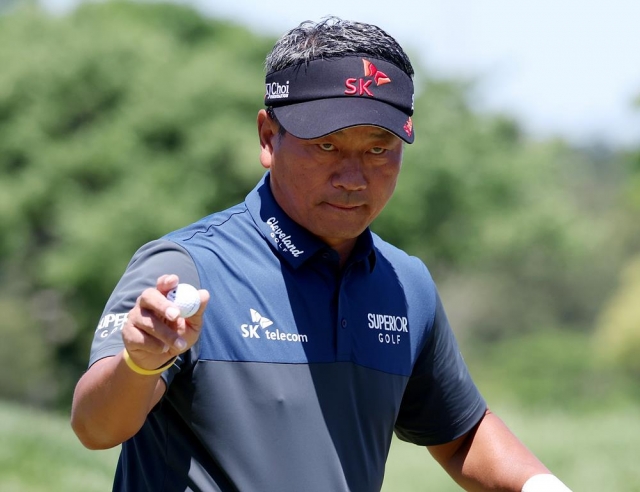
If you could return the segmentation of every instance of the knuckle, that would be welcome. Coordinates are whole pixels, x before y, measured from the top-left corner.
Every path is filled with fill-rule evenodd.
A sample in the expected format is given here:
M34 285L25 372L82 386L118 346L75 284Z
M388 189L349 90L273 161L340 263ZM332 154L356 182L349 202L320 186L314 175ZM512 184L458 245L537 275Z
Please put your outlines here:
M157 292L156 288L149 287L145 289L144 289L138 298L138 302L141 304L148 302L148 300L153 298L155 292Z

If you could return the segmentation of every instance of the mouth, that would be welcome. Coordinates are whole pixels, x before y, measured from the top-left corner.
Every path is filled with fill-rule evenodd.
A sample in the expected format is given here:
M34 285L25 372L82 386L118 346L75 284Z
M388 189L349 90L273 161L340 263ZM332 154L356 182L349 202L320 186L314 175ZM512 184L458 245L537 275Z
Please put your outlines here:
M332 208L345 211L355 210L360 208L365 204L349 204L331 203L327 202L327 205Z

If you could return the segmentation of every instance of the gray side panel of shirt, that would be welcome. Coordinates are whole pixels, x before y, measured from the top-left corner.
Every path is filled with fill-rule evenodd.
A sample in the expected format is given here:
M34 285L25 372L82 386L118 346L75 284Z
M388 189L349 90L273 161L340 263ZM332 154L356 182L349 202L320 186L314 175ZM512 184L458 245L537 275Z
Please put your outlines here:
M174 486L165 490L292 492L378 492L382 484L385 464L392 438L392 428L407 378L361 367L349 362L326 364L270 364L249 362L199 361L193 368L177 375L162 403L133 442L141 453L130 453L126 468L140 466L139 455L145 455L145 476L166 466L183 472L172 476ZM158 429L162 429L167 441L158 438Z

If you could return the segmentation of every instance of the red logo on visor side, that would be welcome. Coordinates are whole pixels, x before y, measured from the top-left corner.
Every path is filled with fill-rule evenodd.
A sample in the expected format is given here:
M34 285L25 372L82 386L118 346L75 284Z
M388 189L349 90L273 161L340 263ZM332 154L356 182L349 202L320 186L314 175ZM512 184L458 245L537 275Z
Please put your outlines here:
M413 123L411 117L409 117L403 128L408 136L411 137L413 132Z
M390 83L391 79L383 72L379 71L375 65L368 60L362 59L364 67L364 78L348 78L345 82L346 89L345 92L346 95L354 95L374 97L370 87L374 82L376 86L379 86Z

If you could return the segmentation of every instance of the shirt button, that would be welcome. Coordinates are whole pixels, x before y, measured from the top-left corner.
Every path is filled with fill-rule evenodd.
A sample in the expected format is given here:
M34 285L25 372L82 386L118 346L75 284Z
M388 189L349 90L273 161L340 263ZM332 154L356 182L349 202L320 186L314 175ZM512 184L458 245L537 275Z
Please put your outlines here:
M341 324L342 328L346 328L347 326L347 321L346 319L342 319Z

